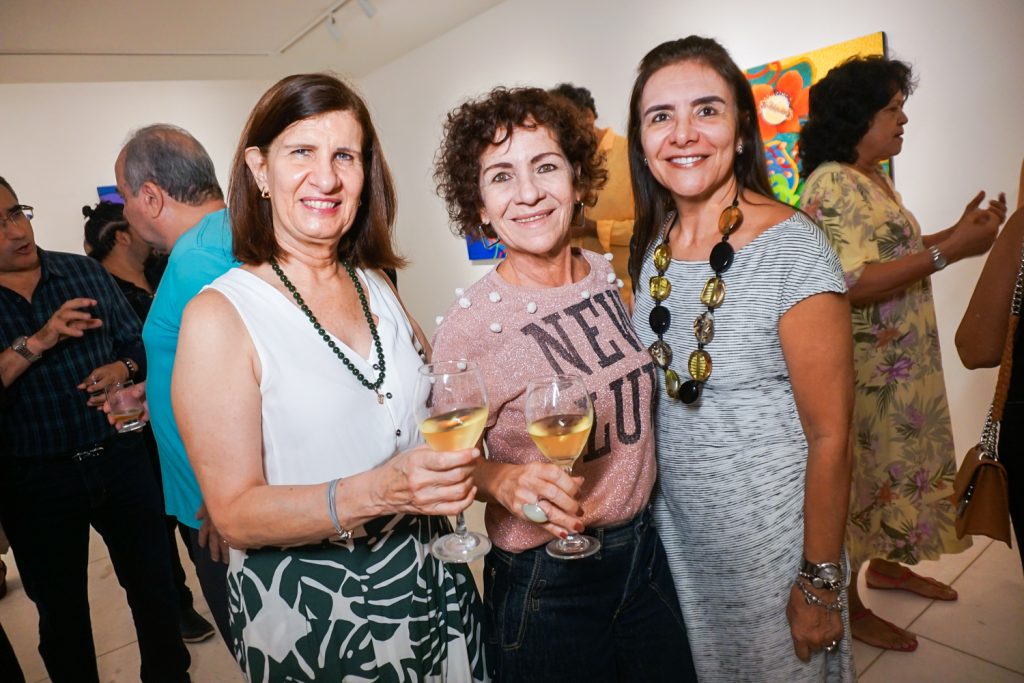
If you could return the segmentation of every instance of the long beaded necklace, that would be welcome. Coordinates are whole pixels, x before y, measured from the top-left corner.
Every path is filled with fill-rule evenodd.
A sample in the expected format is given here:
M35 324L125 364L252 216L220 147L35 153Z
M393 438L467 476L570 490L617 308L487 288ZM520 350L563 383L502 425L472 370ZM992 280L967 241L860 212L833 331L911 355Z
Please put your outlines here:
M363 386L375 392L379 404L383 405L384 397L380 390L385 378L385 359L377 328L373 321L367 298L354 269L345 260L341 262L355 286L365 318L369 326L378 361L373 367L378 371L376 381L370 382L353 364L345 355L323 327L309 308L295 286L287 277L276 260L272 258L270 264L272 268L317 332L334 353Z
M712 373L712 359L704 347L713 340L715 332L714 312L724 301L726 289L722 274L731 266L736 252L727 240L739 228L743 220L743 212L738 208L739 188L733 201L719 216L718 226L723 238L710 252L709 262L714 274L703 286L699 299L708 309L699 314L692 325L698 348L689 355L687 366L691 379L682 384L678 374L669 367L672 360L672 349L662 337L672 324L670 310L661 304L671 294L671 283L665 275L672 258L669 236L671 226L676 217L674 212L669 214L662 229L663 239L653 252L653 262L658 274L649 280L649 293L655 304L649 316L650 327L659 338L647 349L657 365L664 370L666 393L672 398L681 400L684 404L692 404L700 398L704 385Z

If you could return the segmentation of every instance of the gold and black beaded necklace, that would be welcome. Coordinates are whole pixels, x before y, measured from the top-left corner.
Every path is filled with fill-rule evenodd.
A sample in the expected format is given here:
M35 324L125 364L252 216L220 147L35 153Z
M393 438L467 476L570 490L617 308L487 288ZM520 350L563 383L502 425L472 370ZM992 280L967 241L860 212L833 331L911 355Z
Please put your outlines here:
M676 218L675 212L671 212L664 223L662 241L653 252L653 262L658 274L649 280L649 293L655 304L649 315L650 328L659 337L648 349L656 364L664 370L666 393L672 398L681 400L684 404L692 404L700 398L704 385L712 373L712 359L704 347L713 340L715 334L714 311L724 302L726 289L722 274L731 266L736 252L727 240L739 228L743 220L743 214L737 203L742 189L738 189L733 201L721 214L718 221L722 239L710 252L709 263L714 273L703 287L699 299L708 309L699 314L692 325L698 348L689 355L687 366L691 379L682 384L678 374L671 369L672 349L663 338L671 323L671 313L662 303L671 293L671 283L665 275L672 259L669 237L671 226Z
M367 298L355 271L347 261L341 261L354 285L374 343L377 361L373 366L377 373L377 379L372 383L361 373L345 355L323 327L309 308L295 286L286 276L276 260L272 257L270 264L284 286L292 295L301 310L327 345L363 386L375 392L379 404L383 405L384 397L380 390L385 378L385 361L382 346L377 328L373 321Z

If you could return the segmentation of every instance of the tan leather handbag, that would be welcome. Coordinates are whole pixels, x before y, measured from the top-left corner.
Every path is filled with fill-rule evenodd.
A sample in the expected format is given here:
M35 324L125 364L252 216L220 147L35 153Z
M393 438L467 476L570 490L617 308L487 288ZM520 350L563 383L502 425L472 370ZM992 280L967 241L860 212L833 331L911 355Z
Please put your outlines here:
M958 471L954 483L954 498L957 508L955 527L958 538L967 535L983 535L1005 542L1012 548L1010 526L1007 473L1004 467L999 461L998 444L998 431L1009 389L1016 329L1020 318L1022 294L1024 290L1024 254L1022 254L1021 265L1017 278L995 393L979 443L970 449Z

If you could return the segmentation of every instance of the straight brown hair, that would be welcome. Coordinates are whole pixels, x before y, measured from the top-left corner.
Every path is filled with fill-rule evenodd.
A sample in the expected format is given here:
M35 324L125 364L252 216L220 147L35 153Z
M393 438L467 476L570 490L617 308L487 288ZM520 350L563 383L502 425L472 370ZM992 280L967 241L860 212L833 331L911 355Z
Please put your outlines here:
M281 249L275 237L270 202L261 198L261 192L245 161L245 150L256 146L265 156L272 142L287 128L295 122L336 111L351 112L361 127L363 143L364 184L353 225L339 242L338 257L358 268L402 268L406 261L394 251L393 228L397 210L397 202L393 181L376 132L364 101L351 87L330 74L317 73L288 76L275 84L263 95L252 111L241 136L232 164L228 199L235 257L246 264L260 264L280 256Z

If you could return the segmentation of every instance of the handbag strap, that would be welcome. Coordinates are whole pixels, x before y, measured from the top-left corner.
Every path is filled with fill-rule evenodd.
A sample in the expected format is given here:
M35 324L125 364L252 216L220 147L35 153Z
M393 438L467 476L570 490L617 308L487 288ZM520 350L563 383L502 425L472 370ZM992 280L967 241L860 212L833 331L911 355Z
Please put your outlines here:
M995 422L1001 421L1009 389L1013 365L1013 354L1016 336L1016 330L1019 322L1024 294L1024 246L1022 246L1019 268L1014 288L1010 314L1008 319L1007 332L1004 344L992 408L992 417Z
M987 416L981 439L981 445L985 455L998 461L998 428L1003 416L1013 367L1013 355L1017 328L1019 323L1024 295L1024 244L1022 250L1018 272L1014 288L1011 308L993 401Z

